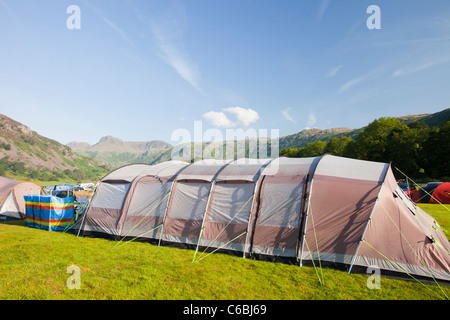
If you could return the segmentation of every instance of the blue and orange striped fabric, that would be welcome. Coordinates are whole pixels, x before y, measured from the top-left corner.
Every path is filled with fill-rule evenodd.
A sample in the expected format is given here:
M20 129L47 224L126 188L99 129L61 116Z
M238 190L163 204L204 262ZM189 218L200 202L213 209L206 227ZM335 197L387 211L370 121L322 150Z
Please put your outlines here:
M62 198L46 195L28 195L24 197L26 210L25 223L26 226L52 231L63 231L71 227L74 223L74 197Z

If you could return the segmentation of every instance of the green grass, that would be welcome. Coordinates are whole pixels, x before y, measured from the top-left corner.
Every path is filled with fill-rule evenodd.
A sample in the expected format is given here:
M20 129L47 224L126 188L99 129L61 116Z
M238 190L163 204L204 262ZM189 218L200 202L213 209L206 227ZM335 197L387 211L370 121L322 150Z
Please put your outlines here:
M446 236L450 239L450 205L430 204L420 204L418 205L428 213L434 217L441 227Z
M332 269L323 269L325 284L320 285L314 268L246 259L215 253L197 263L191 263L195 251L164 247L159 247L146 243L133 242L114 249L115 242L102 239L77 237L70 233L51 232L25 227L22 222L0 224L0 299L98 299L166 299L174 300L185 299L218 300L275 300L321 299L359 300L412 299L416 300L439 299L444 296L442 290L450 298L450 286L437 287L436 285L386 278L381 278L381 290L370 290L366 286L369 275L350 274ZM71 264L81 267L81 289L68 289L66 283L69 276L67 269ZM441 224L449 230L448 214L436 205L429 208Z

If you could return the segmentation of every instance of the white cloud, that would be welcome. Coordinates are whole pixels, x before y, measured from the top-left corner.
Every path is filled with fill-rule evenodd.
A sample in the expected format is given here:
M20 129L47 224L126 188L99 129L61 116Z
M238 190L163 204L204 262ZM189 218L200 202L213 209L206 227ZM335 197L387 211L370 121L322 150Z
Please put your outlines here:
M203 117L209 121L216 127L224 127L222 128L230 127L234 127L234 126L233 122L229 120L225 113L221 112L210 111L204 114L203 113Z
M317 120L317 119L314 113L312 112L310 112L308 118L306 125L307 130L308 129L312 127L316 124Z
M240 124L246 127L255 122L259 119L259 115L256 111L249 108L247 109L240 107L232 107L228 108L224 108L222 112L210 111L202 115L203 117L212 123L216 127L230 128L238 126ZM228 117L224 112L232 114L236 117L236 121L231 121Z
M155 39L156 44L161 54L162 59L166 61L182 78L199 91L202 92L199 84L200 80L200 73L196 64L190 59L188 54L183 47L183 34L186 28L186 14L184 9L181 5L177 5L170 13L164 15L159 19L150 21L150 28Z
M331 0L322 0L319 8L318 15L319 20L320 20L324 17L323 16L328 8L331 2Z
M292 117L290 114L290 112L291 108L287 108L287 109L281 111L282 114L285 119L292 122L296 124L297 123Z
M259 114L256 111L249 108L247 109L240 107L232 107L228 108L225 108L224 111L231 113L233 113L242 124L247 127L248 126L252 123L256 122L259 118Z
M327 75L327 77L335 77L340 70L341 69L343 68L343 65L340 65L336 67L332 69L331 69Z
M341 94L345 92L351 88L352 87L360 83L365 80L366 76L362 76L362 77L357 78L347 82L340 87L338 91L338 94Z

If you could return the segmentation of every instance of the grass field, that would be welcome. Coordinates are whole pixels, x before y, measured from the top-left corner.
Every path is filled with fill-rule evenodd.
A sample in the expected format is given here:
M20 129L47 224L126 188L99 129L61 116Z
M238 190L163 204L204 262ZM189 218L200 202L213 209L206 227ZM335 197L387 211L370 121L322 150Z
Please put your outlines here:
M0 300L21 299L36 299L43 300L76 299L89 300L118 299L123 300L134 299L197 300L297 300L301 299L362 300L378 300L395 299L410 300L447 299L450 295L450 286L439 286L431 284L385 278L381 278L381 289L370 290L367 286L369 275L353 274L331 269L323 269L325 283L321 286L314 268L240 258L222 254L213 254L198 262L192 263L194 251L165 247L159 247L146 243L133 242L114 249L115 242L102 239L77 237L70 233L51 232L25 227L22 222L0 224ZM420 205L433 215L445 230L450 230L450 212L438 205ZM67 268L73 264L80 268L81 289L71 289L67 288L67 279L72 275L67 272Z

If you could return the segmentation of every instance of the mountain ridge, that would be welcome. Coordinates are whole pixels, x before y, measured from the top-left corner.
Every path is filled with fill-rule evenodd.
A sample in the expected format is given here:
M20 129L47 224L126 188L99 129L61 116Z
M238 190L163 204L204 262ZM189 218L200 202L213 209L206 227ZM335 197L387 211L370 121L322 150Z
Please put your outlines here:
M76 152L103 160L115 166L118 166L130 163L147 163L154 164L171 159L176 150L175 147L168 143L160 140L156 140L136 142L129 142L110 136L104 136L96 144L92 145L82 142L72 142L68 144ZM304 147L309 143L321 140L325 142L330 140L335 137L348 136L354 138L366 127L352 129L345 127L338 127L329 129L311 128L302 130L296 133L280 137L278 143L279 150ZM394 117L408 124L418 121L422 121L431 127L438 126L444 122L450 120L450 107L438 112ZM195 152L206 148L213 149L224 150L227 141L219 141L221 142L202 143L202 148L194 148L199 142L191 143L190 149L192 154L191 160L203 156ZM258 155L259 148L259 144L254 147L244 146L245 150L245 155L250 157ZM238 142L241 144L249 139ZM270 148L270 140L267 147ZM176 146L176 148L181 148L181 146Z
M92 145L85 142L71 142L67 144L74 152L102 160L115 166L119 166L130 163L137 162L150 162L157 158L160 154L173 147L171 144L161 140L139 141L124 141L118 138L109 135L100 138L98 142Z
M32 179L39 179L47 181L52 179L57 180L63 178L95 180L99 176L109 170L109 166L105 163L93 158L83 156L76 153L70 148L52 139L42 136L25 125L0 113L0 167L1 175L7 173Z

